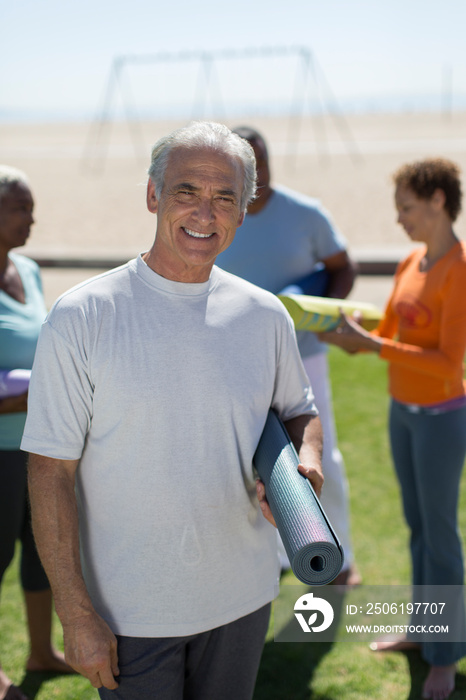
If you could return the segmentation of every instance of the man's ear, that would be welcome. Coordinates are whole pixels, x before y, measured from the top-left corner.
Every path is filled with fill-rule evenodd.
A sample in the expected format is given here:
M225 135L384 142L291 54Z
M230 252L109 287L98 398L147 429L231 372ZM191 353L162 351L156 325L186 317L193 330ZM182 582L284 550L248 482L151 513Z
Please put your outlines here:
M147 194L146 199L148 211L152 213L157 213L158 203L155 190L155 186L152 180L150 178L147 185Z
M244 221L245 215L246 212L244 210L240 215L238 221L237 227L240 227Z

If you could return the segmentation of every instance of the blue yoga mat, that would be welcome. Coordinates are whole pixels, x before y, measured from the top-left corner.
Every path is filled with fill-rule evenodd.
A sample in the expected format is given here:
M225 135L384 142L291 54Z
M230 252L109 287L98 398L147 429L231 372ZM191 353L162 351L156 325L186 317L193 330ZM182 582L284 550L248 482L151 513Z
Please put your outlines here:
M274 517L294 574L302 582L311 585L324 585L330 583L340 572L343 562L343 552L339 541L310 483L297 469L299 459L296 451L281 420L274 411L270 409L265 426L253 459L254 466L265 487L267 499Z
M297 294L305 295L325 297L328 286L329 285L330 277L325 267L322 263L317 263L312 272L289 285L279 292L279 296L289 296L290 294L299 295Z

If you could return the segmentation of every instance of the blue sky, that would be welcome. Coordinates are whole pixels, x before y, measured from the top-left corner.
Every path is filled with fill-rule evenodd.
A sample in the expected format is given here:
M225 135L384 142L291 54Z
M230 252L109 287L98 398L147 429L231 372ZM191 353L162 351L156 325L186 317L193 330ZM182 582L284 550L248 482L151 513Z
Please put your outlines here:
M452 85L453 108L466 107L466 3L461 0L303 0L235 0L230 4L216 0L152 0L70 0L0 0L1 54L0 85L0 119L23 118L49 118L93 116L101 103L113 58L122 55L143 55L163 52L237 50L253 47L306 47L318 61L329 84L341 104L349 109L389 104L400 108L425 104L440 106L447 86ZM248 101L249 97L286 102L299 70L292 62L238 61L233 72L218 76L221 96L224 101L236 92L237 98ZM168 104L192 99L190 91L197 78L196 65L182 63L127 71L127 80L138 108L151 110L154 102Z

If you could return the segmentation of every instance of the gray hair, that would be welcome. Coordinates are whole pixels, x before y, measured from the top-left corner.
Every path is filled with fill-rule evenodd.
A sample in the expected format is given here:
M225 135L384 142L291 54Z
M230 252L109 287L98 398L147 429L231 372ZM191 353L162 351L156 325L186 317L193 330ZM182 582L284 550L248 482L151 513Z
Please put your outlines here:
M0 164L0 200L9 189L15 185L20 184L24 185L29 188L30 186L29 180L24 172L11 166Z
M244 177L240 205L242 211L246 210L248 204L254 200L256 191L256 164L254 152L249 143L234 133L225 125L213 122L195 121L158 140L152 148L151 163L147 173L154 184L156 196L160 198L164 183L165 172L171 151L177 147L192 148L208 148L214 151L229 155L240 160L242 164Z

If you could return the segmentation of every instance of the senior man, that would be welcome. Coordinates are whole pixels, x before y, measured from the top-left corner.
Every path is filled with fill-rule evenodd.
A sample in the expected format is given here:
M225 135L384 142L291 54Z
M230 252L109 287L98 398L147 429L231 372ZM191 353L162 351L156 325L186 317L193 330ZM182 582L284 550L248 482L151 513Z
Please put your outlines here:
M153 147L147 192L147 209L157 215L156 238L150 250L125 265L88 281L59 298L41 331L30 389L29 412L22 445L30 454L30 488L34 529L40 554L54 590L57 611L63 625L66 660L98 688L101 698L184 700L251 699L278 577L275 529L262 484L255 482L251 461L271 405L282 417L298 450L302 470L319 493L321 486L321 427L289 317L276 297L214 266L216 256L231 243L255 190L255 160L252 148L223 125L198 122L164 137Z

